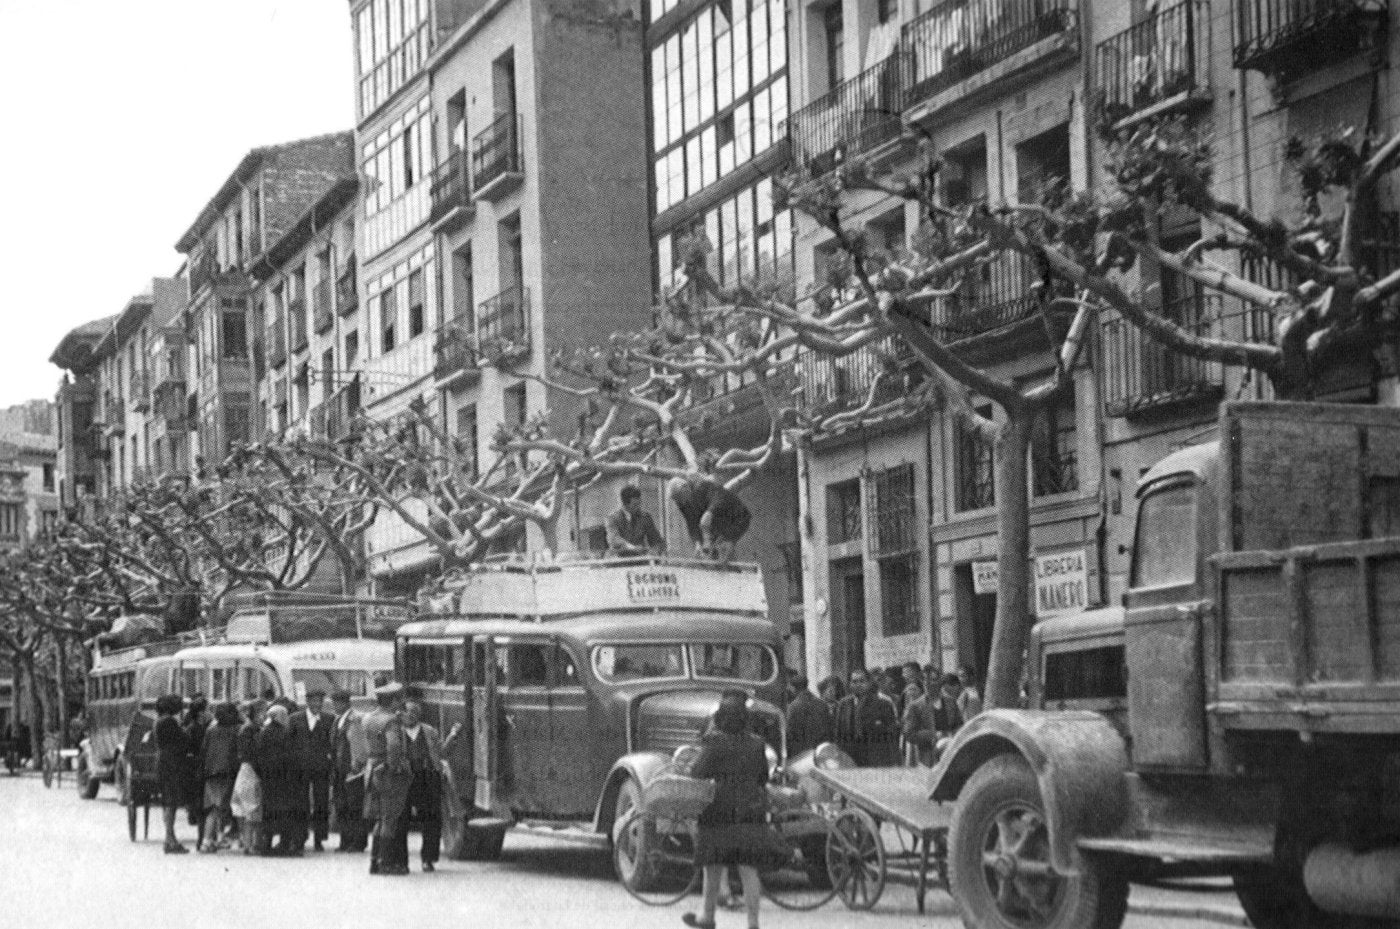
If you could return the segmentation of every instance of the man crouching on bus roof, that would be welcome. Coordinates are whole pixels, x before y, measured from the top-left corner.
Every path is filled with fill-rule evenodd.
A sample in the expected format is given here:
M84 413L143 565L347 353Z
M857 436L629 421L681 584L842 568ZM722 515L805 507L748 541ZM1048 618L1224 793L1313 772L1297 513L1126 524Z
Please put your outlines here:
M399 875L408 874L407 846L396 833L406 825L403 816L412 779L403 724L398 714L403 705L405 688L397 682L390 682L375 689L377 707L365 718L364 727L368 753L368 785L365 802L365 818L375 822L371 845L370 874Z

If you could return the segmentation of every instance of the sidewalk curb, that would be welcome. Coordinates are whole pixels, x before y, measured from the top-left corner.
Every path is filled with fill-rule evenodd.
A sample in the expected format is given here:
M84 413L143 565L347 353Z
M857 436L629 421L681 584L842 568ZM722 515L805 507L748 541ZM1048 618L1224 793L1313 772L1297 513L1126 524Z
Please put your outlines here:
M1250 927L1250 922L1242 911L1216 907L1195 906L1187 904L1181 906L1159 903L1147 903L1135 904L1130 901L1128 905L1128 912L1138 915L1200 920L1226 925Z

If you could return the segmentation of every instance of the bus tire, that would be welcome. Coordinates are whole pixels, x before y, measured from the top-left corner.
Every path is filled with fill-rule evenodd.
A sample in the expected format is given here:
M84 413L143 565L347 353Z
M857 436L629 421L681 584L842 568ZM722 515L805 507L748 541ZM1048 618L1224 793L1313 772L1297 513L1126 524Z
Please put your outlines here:
M641 798L640 786L635 779L629 777L622 784L618 792L612 831L614 865L619 880L634 892L647 892L654 887L658 879L654 862L649 852L656 840L656 822L647 817L637 828L628 830L625 836L619 834L619 826L626 823L634 810L639 810Z
M493 817L484 817L466 821L463 826L459 849L460 855L459 860L480 861L498 861L502 854L504 837L511 824L509 820Z
M1125 874L1109 860L1086 855L1075 878L1056 874L1049 864L1049 842L1044 807L1035 774L1019 755L1006 754L991 759L974 772L960 792L950 832L948 853L949 890L968 929L1118 929L1126 913L1128 886Z

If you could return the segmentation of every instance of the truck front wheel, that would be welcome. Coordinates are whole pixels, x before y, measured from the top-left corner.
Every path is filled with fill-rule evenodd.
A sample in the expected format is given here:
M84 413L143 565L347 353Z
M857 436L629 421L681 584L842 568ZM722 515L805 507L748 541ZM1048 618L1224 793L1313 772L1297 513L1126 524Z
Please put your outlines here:
M1126 913L1128 881L1108 860L1085 857L1077 876L1058 875L1051 866L1049 836L1040 790L1031 768L1017 755L1002 755L987 762L974 773L960 793L950 832L948 858L950 892L968 929L1118 929Z

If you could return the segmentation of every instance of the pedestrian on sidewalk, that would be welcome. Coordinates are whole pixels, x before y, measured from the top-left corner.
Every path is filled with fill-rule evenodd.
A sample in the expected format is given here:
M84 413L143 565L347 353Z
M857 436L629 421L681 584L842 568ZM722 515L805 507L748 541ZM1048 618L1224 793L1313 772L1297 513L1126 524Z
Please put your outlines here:
M367 828L363 813L367 747L362 714L352 708L350 692L342 689L334 692L331 697L335 721L333 748L332 798L340 839L337 852L363 852L367 845Z
M262 786L263 838L263 854L295 857L301 853L298 838L303 827L297 820L304 804L299 795L303 780L293 750L286 707L275 703L267 712L267 720L256 741L254 766Z
M178 839L175 832L175 822L181 808L186 805L189 762L189 738L179 719L184 700L177 694L165 694L156 701L157 720L153 732L156 749L156 775L162 801L165 834L164 851L168 854L185 854L188 850Z
M761 892L758 867L769 864L779 839L767 823L767 794L768 769L764 741L751 732L746 693L742 691L726 691L714 716L714 730L702 740L701 751L690 771L692 777L716 780L715 798L698 818L695 846L695 864L703 869L702 914L686 913L682 922L694 929L715 929L715 914L728 868L737 866L741 880L749 929L758 929Z
M266 703L261 700L252 700L245 705L246 720L238 732L236 742L239 767L234 784L231 802L231 811L239 826L240 842L244 854L251 855L260 851L261 822L262 816L261 785L255 770L256 750L256 740L262 726Z
M368 776L365 807L365 817L376 821L371 846L370 874L403 875L408 873L407 852L404 817L411 777L403 726L398 714L403 705L405 688L397 682L390 682L375 689L377 708L366 717L364 725L368 754Z
M204 831L199 850L210 854L220 847L224 830L231 817L231 802L234 784L239 768L237 740L242 719L235 704L222 702L215 710L214 723L205 733L202 750Z
M408 787L402 826L397 832L405 841L409 822L418 822L422 835L420 857L424 873L432 873L440 854L442 822L442 743L437 728L421 721L422 707L417 701L408 701L400 713L411 779ZM407 850L405 846L402 857L407 861Z
M304 782L301 790L304 812L303 831L311 831L314 851L321 852L328 835L330 796L334 747L334 716L324 711L324 693L314 690L307 693L305 709L294 714L291 719L291 732L294 749ZM306 836L301 835L301 844L305 844Z

